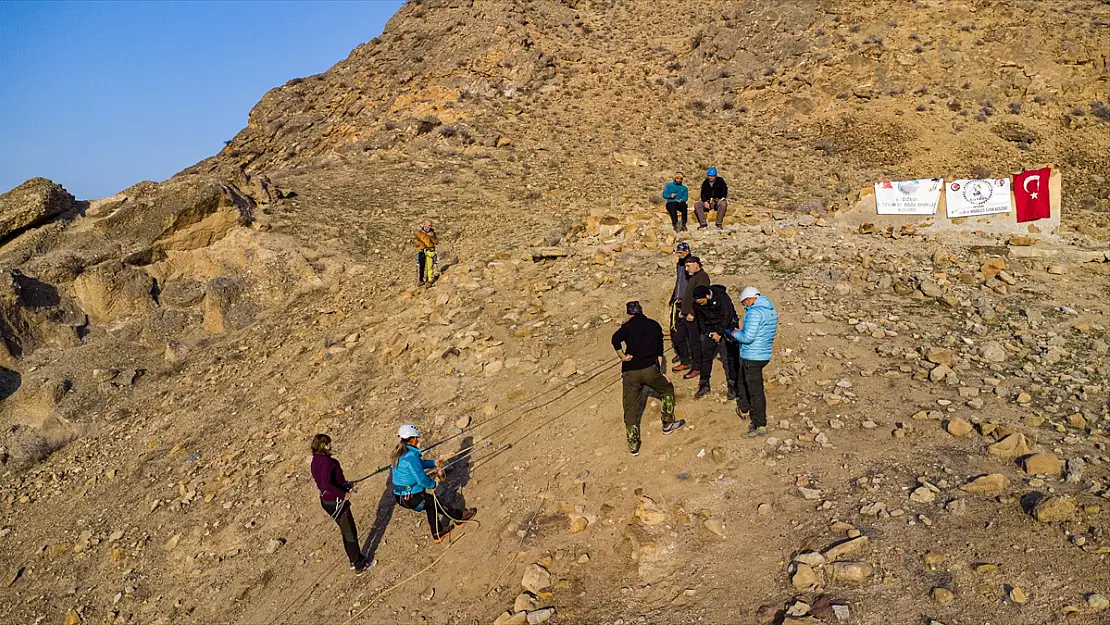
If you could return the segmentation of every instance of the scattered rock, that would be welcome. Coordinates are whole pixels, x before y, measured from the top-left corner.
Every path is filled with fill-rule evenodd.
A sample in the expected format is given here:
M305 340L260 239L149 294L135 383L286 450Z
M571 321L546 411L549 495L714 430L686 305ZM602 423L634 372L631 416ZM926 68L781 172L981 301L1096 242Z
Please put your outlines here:
M1077 507L1075 499L1071 496L1062 495L1042 498L1034 507L1032 513L1037 520L1043 523L1048 523L1070 521L1074 519Z
M860 552L869 542L868 536L861 536L840 542L826 549L822 553L826 560L832 562Z
M722 538L726 538L723 522L718 518L714 517L710 517L703 522L703 525L712 533Z
M538 564L532 564L526 569L520 585L526 590L534 594L538 594L545 589L551 587L551 576L548 570Z
M843 582L858 583L862 582L868 578L873 574L873 567L869 564L862 562L835 562L827 566L828 575L830 582Z
M522 612L527 612L535 610L539 607L537 596L528 592L524 592L517 596L513 608L513 613Z
M946 426L946 430L952 435L958 437L963 437L973 431L973 427L971 423L964 419L960 418L956 418L949 421Z
M981 357L988 362L1001 363L1005 361L1007 357L1007 353L1005 349L1001 344L992 341L983 345L981 349Z
M981 476L961 486L960 489L966 492L974 494L998 494L1005 490L1009 485L1009 480L1003 475L998 473Z
M791 582L795 589L803 592L808 591L816 587L819 582L818 576L813 568L807 564L799 563L795 565L795 571L791 578Z
M554 608L543 608L543 609L532 611L527 614L527 621L528 625L538 625L547 622L554 617L556 612Z
M932 596L934 600L943 605L951 603L955 597L954 593L948 589L940 587L937 587L932 590Z
M1110 608L1110 599L1108 599L1103 595L1096 593L1087 594L1086 600L1089 608L1094 611L1102 611Z
M1058 476L1063 472L1063 464L1059 458L1053 453L1045 452L1030 455L1024 458L1022 462L1022 467L1026 474L1035 475Z
M657 505L655 501L646 496L642 496L636 507L635 515L643 525L657 525L664 522L667 518L667 513Z
M1021 588L1017 587L1012 587L1009 592L1009 596L1012 601L1017 604L1024 604L1028 602L1028 597L1026 593Z
M924 486L920 486L910 493L910 500L916 503L930 503L934 501L937 495L930 489Z
M988 447L988 452L993 455L1002 458L1010 459L1017 458L1028 455L1032 451L1024 435L1019 433L1015 433L1007 436L1000 441Z

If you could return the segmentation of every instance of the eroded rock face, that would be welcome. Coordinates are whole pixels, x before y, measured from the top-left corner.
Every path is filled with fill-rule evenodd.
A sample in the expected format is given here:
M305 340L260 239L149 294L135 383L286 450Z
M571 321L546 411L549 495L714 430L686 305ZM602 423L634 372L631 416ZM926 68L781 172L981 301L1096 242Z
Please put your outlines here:
M154 286L153 278L141 270L118 261L109 261L87 269L74 282L74 291L82 307L94 323L109 323L126 316L147 313L156 306L152 293Z
M16 232L40 224L49 219L72 210L75 206L75 198L60 185L44 178L33 178L0 196L0 241Z

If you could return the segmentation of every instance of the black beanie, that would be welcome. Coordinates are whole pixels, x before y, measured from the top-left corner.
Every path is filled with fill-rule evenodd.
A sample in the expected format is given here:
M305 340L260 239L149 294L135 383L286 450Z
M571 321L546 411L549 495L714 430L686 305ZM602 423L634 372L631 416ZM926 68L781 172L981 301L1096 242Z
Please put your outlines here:
M626 310L627 314L632 315L642 314L643 312L642 307L639 301L631 301L626 303Z
M708 286L700 285L695 287L693 291L693 295L695 299L702 299L709 298L711 294L711 290Z

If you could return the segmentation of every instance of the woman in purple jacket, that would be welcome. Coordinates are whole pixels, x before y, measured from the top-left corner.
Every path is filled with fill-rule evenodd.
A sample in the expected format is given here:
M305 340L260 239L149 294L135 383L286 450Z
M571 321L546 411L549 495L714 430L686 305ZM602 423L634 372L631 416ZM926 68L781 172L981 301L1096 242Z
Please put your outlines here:
M353 484L345 479L340 463L332 457L331 438L325 434L316 434L311 445L312 453L311 472L319 492L322 507L340 527L345 550L352 569L360 576L368 567L361 550L355 522L347 496L353 492Z

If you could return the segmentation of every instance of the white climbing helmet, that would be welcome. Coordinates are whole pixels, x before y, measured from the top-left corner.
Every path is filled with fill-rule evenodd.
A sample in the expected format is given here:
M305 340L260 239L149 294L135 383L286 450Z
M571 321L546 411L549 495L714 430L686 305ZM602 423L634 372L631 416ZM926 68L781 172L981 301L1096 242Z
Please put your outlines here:
M749 298L753 298L757 297L761 294L756 287L748 286L743 289L740 295L740 301L743 301Z
M398 437L401 439L407 439L421 436L420 432L414 425L408 424L403 424L398 431Z

